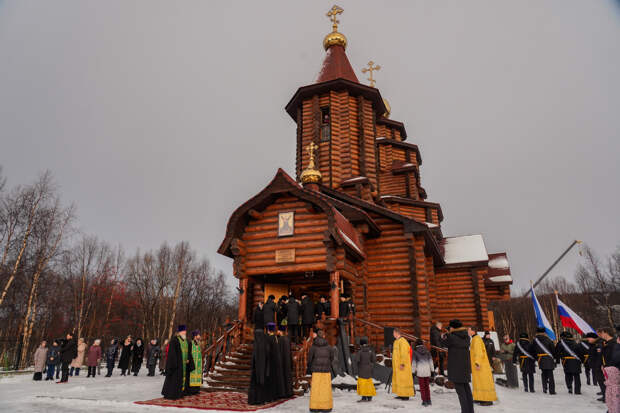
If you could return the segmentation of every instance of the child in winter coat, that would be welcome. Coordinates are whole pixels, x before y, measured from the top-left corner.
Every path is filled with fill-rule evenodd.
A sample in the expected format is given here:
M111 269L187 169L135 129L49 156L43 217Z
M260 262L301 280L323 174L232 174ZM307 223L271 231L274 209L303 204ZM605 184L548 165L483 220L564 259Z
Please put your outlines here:
M365 337L361 337L360 340L361 349L353 356L353 361L355 369L358 374L357 385L357 392L361 397L360 402L370 402L376 393L372 378L372 371L376 358L374 351L368 344L368 339Z
M100 340L96 339L93 344L89 349L87 359L88 373L87 377L96 377L96 369L102 355L102 351L100 345Z
M54 380L54 374L56 367L59 363L60 357L60 348L57 340L54 340L52 345L49 350L47 354L47 358L46 362L47 366L47 372L46 381L50 380Z
M612 366L608 366L604 368L604 372L606 379L605 383L606 385L605 398L605 402L608 409L608 413L620 413L620 370L616 367Z
M417 376L422 400L422 405L426 407L431 405L430 388L430 378L434 368L432 356L421 339L418 339L415 344L412 354L412 372Z

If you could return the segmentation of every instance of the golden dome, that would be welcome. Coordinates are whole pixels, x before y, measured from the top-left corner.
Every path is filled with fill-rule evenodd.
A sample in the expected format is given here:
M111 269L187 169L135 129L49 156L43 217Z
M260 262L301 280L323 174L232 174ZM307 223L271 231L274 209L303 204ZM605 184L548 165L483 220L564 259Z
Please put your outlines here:
M301 174L301 182L304 184L316 183L317 184L321 182L322 176L320 171L315 169L311 169L307 168L308 169L303 170Z
M386 118L389 118L391 111L391 107L386 99L384 97L383 102L386 108L386 112L383 116Z
M347 41L346 37L342 34L336 31L335 31L326 35L323 42L324 49L326 50L330 47L334 45L340 45L344 48L346 49Z

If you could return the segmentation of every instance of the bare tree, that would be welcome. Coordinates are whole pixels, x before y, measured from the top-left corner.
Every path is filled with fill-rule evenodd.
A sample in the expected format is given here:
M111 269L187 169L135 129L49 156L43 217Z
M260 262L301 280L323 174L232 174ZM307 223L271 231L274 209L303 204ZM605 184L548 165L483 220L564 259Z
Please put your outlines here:
M190 265L193 260L193 255L187 242L181 242L175 247L173 255L176 271L176 275L177 279L172 302L172 309L168 332L168 340L172 337L174 323L176 316L178 298L179 298L181 283L183 278L188 272Z
M582 293L587 294L596 306L605 310L608 323L613 328L615 324L614 309L614 299L620 292L620 254L620 250L617 251L603 263L588 246L584 246L582 253L585 262L578 267L576 275L577 283Z
M30 186L23 188L19 187L14 191L14 195L7 198L3 204L6 233L3 237L5 240L5 246L2 261L0 265L1 270L6 263L13 236L16 235L16 229L21 227L23 231L20 237L21 241L18 245L18 249L12 269L0 296L0 307L4 301L6 295L14 280L24 253L26 250L40 204L50 197L54 189L51 173L48 171L41 174L37 182Z

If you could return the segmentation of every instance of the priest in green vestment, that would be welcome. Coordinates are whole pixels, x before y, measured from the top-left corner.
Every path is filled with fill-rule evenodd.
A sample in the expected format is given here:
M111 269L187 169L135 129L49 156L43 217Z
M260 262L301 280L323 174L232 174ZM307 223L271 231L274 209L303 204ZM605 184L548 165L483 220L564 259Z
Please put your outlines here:
M191 354L194 364L194 369L190 371L189 376L189 385L186 393L190 395L199 394L202 382L202 354L200 344L201 336L199 330L194 330L192 333L192 339L190 343L191 349Z

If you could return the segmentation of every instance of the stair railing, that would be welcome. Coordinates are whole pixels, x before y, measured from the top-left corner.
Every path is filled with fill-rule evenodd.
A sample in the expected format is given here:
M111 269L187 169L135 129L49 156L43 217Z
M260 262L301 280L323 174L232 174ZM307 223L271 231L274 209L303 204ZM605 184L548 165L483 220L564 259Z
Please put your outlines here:
M307 368L308 354L313 342L313 337L309 337L305 340L304 340L300 348L293 352L293 382L295 388L299 388L301 384L302 378L306 377Z
M354 321L366 326L381 330L382 331L384 330L385 326L356 317L353 318ZM405 338L409 341L413 341L414 342L420 338L411 333L401 330L401 336ZM422 341L429 345L429 347L438 351L445 352L447 353L447 349L431 345L426 340L422 339Z
M223 334L202 352L204 366L209 366L204 371L205 378L210 373L214 371L216 363L220 361L226 361L227 356L238 348L244 341L244 335L243 322L237 319L230 328L224 330Z

